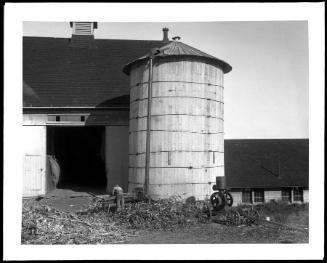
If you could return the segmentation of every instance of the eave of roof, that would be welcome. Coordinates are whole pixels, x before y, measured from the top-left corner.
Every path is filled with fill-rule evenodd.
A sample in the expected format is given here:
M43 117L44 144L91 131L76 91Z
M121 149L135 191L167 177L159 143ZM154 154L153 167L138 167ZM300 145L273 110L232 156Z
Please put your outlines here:
M226 62L217 58L197 49L186 44L178 41L170 41L169 43L156 49L161 52L154 57L159 58L164 58L179 57L183 59L192 58L202 59L219 67L223 70L224 73L229 73L233 68ZM129 75L131 68L135 65L143 63L149 58L149 54L147 54L129 63L124 66L123 71L125 74Z

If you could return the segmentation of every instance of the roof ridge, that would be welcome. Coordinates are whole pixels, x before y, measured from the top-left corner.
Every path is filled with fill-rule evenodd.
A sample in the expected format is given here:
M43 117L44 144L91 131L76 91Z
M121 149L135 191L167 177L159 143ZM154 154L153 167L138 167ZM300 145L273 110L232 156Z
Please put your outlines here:
M135 39L117 39L99 38L94 38L94 40L98 40L111 41L132 41L149 42L163 42L163 40L157 40ZM68 40L72 38L68 37L57 37L39 36L23 36L23 38L27 38L44 39L63 39Z

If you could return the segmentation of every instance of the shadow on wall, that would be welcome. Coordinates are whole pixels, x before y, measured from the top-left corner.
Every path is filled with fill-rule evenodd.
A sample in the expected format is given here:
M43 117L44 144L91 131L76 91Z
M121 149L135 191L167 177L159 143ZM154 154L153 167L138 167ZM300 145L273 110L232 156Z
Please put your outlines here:
M104 101L96 106L95 110L91 112L85 121L85 126L104 125L120 125L118 126L124 125L128 125L129 111L129 95L124 95L117 97Z
M25 104L38 104L40 100L39 96L37 94L34 89L23 80L23 103L25 107Z
M85 121L85 125L89 127L99 126L104 127L101 140L101 157L104 162L106 178L106 191L111 193L113 186L117 184L123 188L124 192L128 192L128 167L129 123L129 95L122 95L105 101L97 105L95 110L91 112L91 113Z

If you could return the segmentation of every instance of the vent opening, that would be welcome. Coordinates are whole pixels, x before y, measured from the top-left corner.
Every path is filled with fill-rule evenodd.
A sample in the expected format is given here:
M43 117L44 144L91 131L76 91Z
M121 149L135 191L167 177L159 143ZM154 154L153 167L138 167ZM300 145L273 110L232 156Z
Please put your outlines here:
M97 27L97 23L95 22L70 22L70 26L72 27L73 31L72 30L73 35L93 35L94 33L94 29L98 28Z

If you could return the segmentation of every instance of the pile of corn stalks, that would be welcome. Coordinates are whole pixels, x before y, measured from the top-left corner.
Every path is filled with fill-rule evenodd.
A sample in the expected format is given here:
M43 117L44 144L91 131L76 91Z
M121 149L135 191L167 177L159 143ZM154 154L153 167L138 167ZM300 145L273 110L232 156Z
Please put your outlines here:
M22 244L89 244L122 243L129 239L133 235L128 233L108 220L107 216L103 216L96 214L90 214L86 216L60 211L46 205L36 205L32 206L23 206L22 225Z
M200 223L207 223L210 221L210 217L208 216L209 206L208 202L183 202L174 198L162 200L157 201L129 203L125 204L125 208L117 212L112 214L112 220L129 228L136 229L159 230L170 230L189 225Z
M103 244L124 243L136 234L134 230L172 230L177 228L199 223L206 223L210 222L209 212L209 203L196 201L190 202L183 202L174 197L166 200L137 202L125 203L125 207L119 211L109 211L106 203L100 200L95 200L88 209L74 213L65 212L54 208L44 204L35 204L31 206L24 205L22 217L22 244Z
M172 198L155 201L153 200L148 200L136 202L131 202L125 203L125 208L109 214L108 204L107 204L101 200L96 201L86 210L76 212L79 214L88 215L106 213L110 221L122 226L132 229L163 230L169 230L188 225L200 223L207 223L210 221L209 212L209 202L191 200L190 202L184 202L178 197L170 197Z

